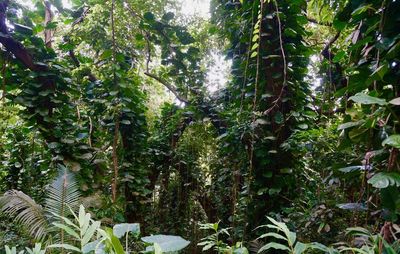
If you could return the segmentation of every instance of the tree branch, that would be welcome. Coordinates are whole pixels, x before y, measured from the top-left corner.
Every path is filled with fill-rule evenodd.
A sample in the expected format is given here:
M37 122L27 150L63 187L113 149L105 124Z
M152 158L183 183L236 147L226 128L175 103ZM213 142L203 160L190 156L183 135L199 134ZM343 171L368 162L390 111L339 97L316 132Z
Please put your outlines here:
M180 96L178 92L175 87L170 84L166 81L150 73L146 72L144 74L149 77L153 78L154 79L165 86L166 88L174 94L177 99L185 103L189 103L188 99Z
M335 43L340 36L340 30L335 36L330 39L321 52L321 55L329 61L331 62L331 61L333 57L332 52L331 54L330 47L331 47L333 43Z
M313 18L309 17L307 17L307 20L311 23L313 23L319 25L326 26L330 26L328 27L332 26L332 23L326 22L327 23L320 22L317 20Z
M20 42L14 40L8 33L8 29L6 23L6 11L8 6L9 0L0 1L0 43L9 51L28 68L33 71L44 71L48 70L48 66L44 65L40 65L35 63L32 56Z

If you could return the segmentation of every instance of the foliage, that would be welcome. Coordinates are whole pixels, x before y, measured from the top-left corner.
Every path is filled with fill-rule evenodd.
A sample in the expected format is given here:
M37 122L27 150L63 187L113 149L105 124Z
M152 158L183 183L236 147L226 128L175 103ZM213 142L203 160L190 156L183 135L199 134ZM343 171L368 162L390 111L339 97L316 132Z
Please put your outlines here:
M5 193L0 199L0 207L2 212L15 219L15 223L21 224L30 234L34 239L41 240L55 240L60 239L62 242L62 232L58 237L49 234L54 230L51 226L52 223L60 223L59 219L54 217L54 213L60 216L68 216L70 213L70 209L74 210L80 205L80 193L78 189L77 184L74 179L74 175L65 168L61 167L58 176L47 189L47 197L43 207L35 202L31 197L20 191L15 190L11 190Z
M16 224L0 221L0 243L18 239L17 246L29 246L27 234L44 241L29 252L39 252L47 244L57 244L80 252L93 240L91 248L101 247L111 253L145 250L160 252L188 245L178 235L193 242L186 250L191 254L199 251L198 242L209 252L232 253L246 252L244 245L261 249L262 241L267 240L264 249L293 253L326 251L371 253L386 249L387 254L396 251L397 231L400 209L399 142L400 104L399 82L400 70L399 1L377 0L210 0L210 19L197 16L187 17L180 10L181 0L143 0L103 1L99 0L47 1L0 0L0 191L1 217L14 217ZM344 230L349 227L368 241L358 246ZM263 231L259 226L268 223L268 229L276 230L253 242ZM81 194L88 209L73 217L81 202ZM225 61L214 72L211 67L216 59L226 57ZM216 73L228 81L224 84L211 76ZM149 238L138 239L140 229L143 235L157 234ZM64 172L53 182L60 164ZM198 222L220 222L202 225L204 230L198 230ZM341 247L326 247L336 242L342 242Z
M199 224L201 230L211 230L212 234L207 235L205 238L201 239L198 245L202 246L202 251L205 252L209 250L215 250L216 253L239 254L239 253L244 254L249 253L247 248L243 247L241 242L238 242L232 246L230 246L223 240L224 236L227 237L231 236L228 231L230 229L223 228L219 228L219 222L215 223Z
M335 254L340 253L383 253L397 253L398 249L398 242L392 245L388 244L380 234L374 235L367 230L359 227L349 228L346 230L348 234L360 238L355 243L359 246L347 246L342 243L337 243L338 247L333 246L329 247L317 242L309 243L303 243L298 240L295 232L290 231L285 223L279 222L272 218L268 217L272 224L268 224L264 226L275 231L276 232L269 232L262 235L258 238L264 239L266 238L273 239L258 250L258 253L262 253L271 249L277 250L281 250L287 253L299 254L304 253L314 253L313 250L323 253Z
M134 234L139 235L140 231L138 224L115 224L114 229L106 228L100 228L101 222L91 219L91 214L86 212L84 207L80 204L79 213L77 214L71 209L74 221L54 213L53 215L61 219L64 223L53 222L53 225L71 237L65 242L48 245L43 251L41 248L41 243L36 243L33 249L26 248L29 254L44 254L47 249L59 248L63 250L81 253L89 253L93 251L96 253L113 253L118 254L129 253L128 244L128 239L129 233L133 232ZM155 236L142 237L142 241L148 244L153 244L151 248L146 248L145 253L153 253L157 254L162 253L178 252L187 246L189 242L178 236L159 235ZM16 254L16 249L14 246L11 250L6 244L6 254ZM126 236L126 250L122 245L119 239ZM22 250L19 254L25 253Z

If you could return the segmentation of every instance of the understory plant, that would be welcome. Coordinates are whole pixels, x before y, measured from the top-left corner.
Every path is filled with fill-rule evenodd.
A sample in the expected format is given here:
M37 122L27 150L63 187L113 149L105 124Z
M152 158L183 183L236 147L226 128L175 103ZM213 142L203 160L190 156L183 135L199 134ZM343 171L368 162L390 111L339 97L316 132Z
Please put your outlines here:
M34 249L25 248L29 254L45 254L47 251L60 250L63 254L65 251L85 254L88 253L94 253L121 254L130 253L129 246L129 235L134 235L136 239L140 233L140 225L137 223L131 223L116 224L113 228L101 227L101 222L93 220L90 213L86 212L84 206L81 204L77 215L71 208L70 211L73 218L72 219L53 213L54 217L59 219L63 223L53 222L53 226L61 231L65 236L63 241L58 243L52 244L42 249L42 243L36 243ZM148 247L139 253L152 253L156 254L167 253L176 253L184 248L190 243L179 236L165 235L154 235L141 238L143 245ZM6 246L6 254L17 254L16 248ZM23 254L24 250L17 253Z
M224 237L230 237L229 228L220 228L219 222L214 223L210 223L200 224L200 229L205 230L213 232L200 240L199 244L198 242L198 246L203 246L202 251L214 250L218 254L249 254L248 249L243 246L242 242L238 242L231 246L224 241Z
M32 198L21 191L15 190L10 190L0 197L0 211L11 218L13 218L16 224L20 224L30 235L34 239L38 241L48 242L63 241L63 233L55 228L53 223L62 223L59 217L55 217L54 214L65 217L70 216L70 211L74 211L79 207L81 196L78 184L75 179L73 173L69 172L67 168L60 166L59 174L54 181L50 184L46 190L47 195L43 205L38 204Z
M400 249L399 242L397 239L392 243L388 243L381 234L374 234L361 227L347 228L346 233L347 235L355 237L352 245L345 243L338 243L331 246L326 246L318 242L306 243L301 242L297 237L296 233L289 230L289 229L285 223L277 221L269 216L268 218L271 223L260 227L265 227L272 230L262 235L257 239L267 239L267 243L258 250L258 253L275 253L279 251L283 253L295 254L308 253L327 253L331 254L346 253L374 254L377 253L392 254L399 253Z

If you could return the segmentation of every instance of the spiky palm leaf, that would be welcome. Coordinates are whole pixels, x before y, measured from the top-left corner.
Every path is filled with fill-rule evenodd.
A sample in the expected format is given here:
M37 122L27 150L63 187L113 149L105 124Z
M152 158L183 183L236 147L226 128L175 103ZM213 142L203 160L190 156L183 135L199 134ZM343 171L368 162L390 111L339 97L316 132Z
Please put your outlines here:
M68 169L60 165L60 170L58 176L47 189L47 196L45 200L45 204L44 208L45 214L51 227L48 229L51 234L49 235L54 235L53 241L57 242L64 243L65 238L64 231L52 226L54 222L61 224L64 224L64 221L59 217L67 217L71 215L71 211L77 211L79 207L81 195L80 194L78 185L73 174L67 170Z
M75 179L74 175L70 172L64 167L60 165L60 171L58 176L47 189L47 196L45 202L44 209L47 217L51 220L54 218L53 214L56 214L65 217L69 216L71 209L76 212L79 208L80 202L81 197L78 184Z
M52 214L55 214L67 217L70 213L70 209L75 210L79 209L80 199L80 194L78 185L73 174L68 171L66 167L60 166L60 171L58 177L48 186L47 191L44 208L36 203L32 198L20 191L15 190L11 190L5 193L0 199L0 210L11 217L15 218L16 222L20 224L27 229L33 238L38 240L42 240L47 236L50 231L54 231L52 228L52 222L58 222L60 219Z
M48 226L48 222L44 215L43 208L27 195L20 191L14 190L10 190L5 193L0 199L0 211L6 214L15 219L16 222L24 226L31 235L34 238L39 240L43 239L47 231Z

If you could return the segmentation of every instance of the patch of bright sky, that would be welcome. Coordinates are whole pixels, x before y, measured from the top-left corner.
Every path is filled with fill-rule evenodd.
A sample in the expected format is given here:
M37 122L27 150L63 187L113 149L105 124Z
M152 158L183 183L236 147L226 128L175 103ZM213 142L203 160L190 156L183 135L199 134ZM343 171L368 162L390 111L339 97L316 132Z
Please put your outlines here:
M211 54L211 60L208 65L207 71L206 84L205 84L209 92L213 93L226 86L231 66L231 61L227 61L224 56L221 49L216 51L214 50ZM210 0L179 0L181 4L181 12L183 15L202 18L207 20L211 18L210 9Z
M181 12L186 15L191 16L198 16L206 19L210 18L210 10L209 12L210 6L210 0L180 0L181 4Z
M206 85L209 92L213 93L224 87L228 81L228 77L230 70L231 62L226 60L222 53L222 48L220 52L214 52L210 54L212 58L208 66L207 76L206 81ZM205 19L210 19L211 16L210 11L210 0L177 0L181 8L180 12L186 16L193 17L197 17ZM16 0L19 2L29 7L33 7L33 1L21 0ZM64 8L71 8L72 5L70 0L62 0Z

